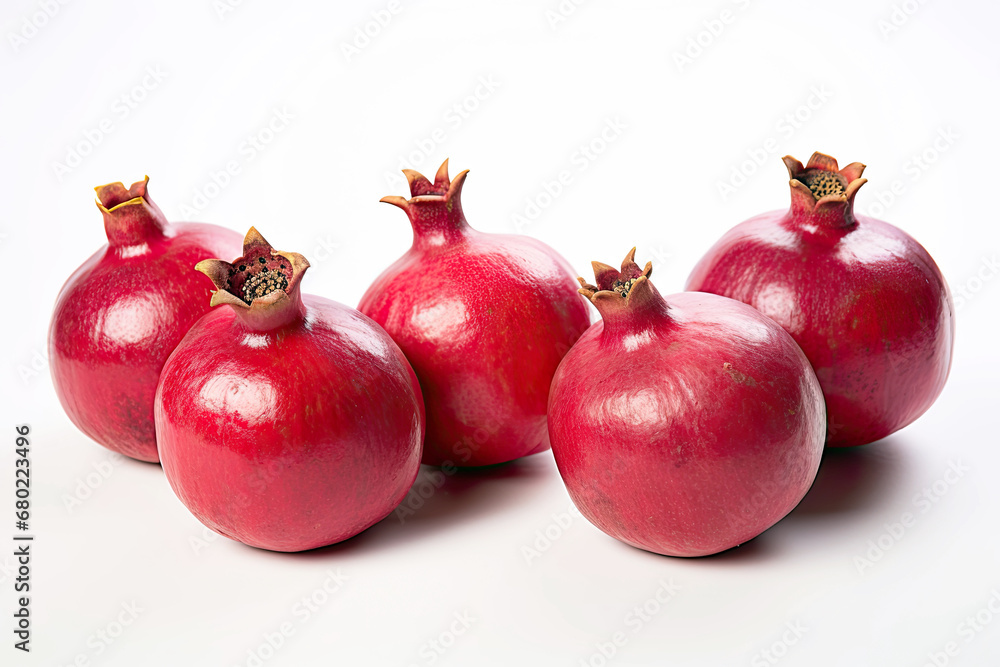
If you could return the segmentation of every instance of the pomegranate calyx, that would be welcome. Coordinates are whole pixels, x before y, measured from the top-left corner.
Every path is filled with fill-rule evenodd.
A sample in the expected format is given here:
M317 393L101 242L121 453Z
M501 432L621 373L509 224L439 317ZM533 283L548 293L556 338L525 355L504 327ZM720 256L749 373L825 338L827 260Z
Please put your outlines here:
M805 166L792 156L786 156L782 159L789 173L791 194L791 216L813 223L820 223L822 227L845 228L854 226L853 204L856 193L867 180L861 177L866 165L859 162L852 163L840 169L836 158L816 151Z
M451 183L448 173L448 166L449 160L445 159L436 173L434 182L432 183L424 176L415 170L409 169L403 169L402 171L406 177L410 188L411 197L415 197L428 194L437 195L447 195L451 185Z
M128 189L120 182L111 183L93 188L97 195L97 205L103 216L109 245L116 248L138 246L162 239L167 235L168 223L163 213L148 195L148 184L149 176L145 176L143 180L133 183Z
M239 316L254 329L267 330L286 324L302 313L302 305L299 287L303 275L310 265L307 259L299 253L276 251L255 228L251 226L244 240L243 255L230 262L219 259L209 259L199 262L194 268L210 278L217 289L213 293L210 306L225 305L232 306Z
M581 277L577 277L581 287L578 292L589 300L597 308L605 322L606 327L613 321L644 319L654 321L667 312L669 306L650 281L652 270L652 263L648 262L641 269L634 260L635 247L626 256L622 263L620 271L600 262L593 262L596 285L588 283Z
M461 193L468 171L464 170L453 179L448 178L448 160L446 159L438 169L433 183L419 172L409 169L402 170L407 179L410 189L411 199L393 195L384 197L379 201L395 205L407 213L413 227L415 242L422 245L441 245L460 237L470 230L462 210Z
M634 258L636 248L632 248L623 261L620 271L608 265L595 261L591 263L595 274L596 285L590 285L581 277L577 278L582 287L578 291L592 301L596 295L602 293L627 300L641 280L649 280L652 270L652 263L648 262L642 269L635 263Z

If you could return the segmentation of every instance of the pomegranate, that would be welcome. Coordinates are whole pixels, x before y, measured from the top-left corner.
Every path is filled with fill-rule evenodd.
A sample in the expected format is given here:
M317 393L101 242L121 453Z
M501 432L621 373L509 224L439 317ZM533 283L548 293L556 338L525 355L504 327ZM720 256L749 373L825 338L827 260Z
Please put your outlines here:
M750 304L783 326L793 336L813 365L825 395L828 423L827 446L860 446L880 439L912 423L930 407L942 390L951 366L954 332L954 306L944 278L928 252L910 236L889 223L853 213L855 195L867 179L860 178L865 166L855 162L839 170L835 158L816 152L805 167L791 156L783 159L790 175L791 203L789 210L761 214L733 228L700 260L687 281L687 289L724 295Z
M244 240L243 255L231 263L211 258L196 265L217 287L210 304L228 306L211 311L195 323L164 365L155 399L156 430L165 476L182 503L209 528L252 546L278 551L299 551L329 545L354 536L388 515L404 498L418 472L424 428L424 410L418 382L401 351L384 331L357 310L313 295L300 295L300 282L309 264L301 254L275 251L253 227Z
M423 462L432 465L480 466L508 461L549 449L545 410L551 379L560 360L590 323L586 307L576 295L571 271L566 261L542 242L523 236L486 234L470 228L462 211L461 192L468 170L449 180L447 159L437 172L433 183L416 171L404 170L413 198L389 196L381 200L399 207L408 215L413 229L413 247L375 280L360 301L359 309L384 327L403 350L419 378L427 408L427 432Z
M161 366L192 324L210 308L195 296L209 293L202 285L203 279L190 269L206 256L238 252L240 237L236 232L213 225L194 223L170 224L148 195L148 177L127 189L119 182L95 188L109 241L72 274L59 293L49 332L49 360L55 390L68 416L81 431L104 447L142 461L158 462L153 416L153 399Z
M777 522L798 504L814 481L822 455L825 426L821 389L806 357L786 332L755 309L733 300L709 294L682 293L663 298L650 281L651 263L640 269L631 250L619 270L594 261L596 287L580 278L581 292L599 310L602 320L591 326L564 358L554 377L549 399L548 420L554 458L571 497L584 516L606 533L632 546L668 556L700 556L721 552L753 538Z

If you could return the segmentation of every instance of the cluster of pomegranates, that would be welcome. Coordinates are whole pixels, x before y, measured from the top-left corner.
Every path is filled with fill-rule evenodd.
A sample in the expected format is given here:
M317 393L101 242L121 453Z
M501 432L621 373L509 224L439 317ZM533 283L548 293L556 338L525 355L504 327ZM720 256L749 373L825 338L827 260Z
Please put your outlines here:
M467 172L450 179L446 160L432 180L406 169L411 196L382 199L404 210L413 228L413 246L375 280L356 309L300 291L309 263L301 254L275 250L254 227L243 238L220 226L168 222L149 196L145 179L126 189L120 182L96 188L109 242L71 275L57 299L49 336L51 370L57 394L71 420L98 444L139 460L161 463L172 489L197 518L215 531L250 545L278 551L298 551L333 544L360 533L392 512L411 489L420 464L460 467L498 464L550 449L573 501L590 521L613 537L642 549L678 557L715 554L755 537L795 508L815 479L824 447L855 446L877 441L921 416L941 392L949 370L954 334L953 305L943 276L926 250L895 226L854 213L854 198L864 181L859 162L840 169L833 158L816 152L806 166L787 156L792 207L752 218L729 231L696 265L684 292L663 297L630 250L619 269L594 261L594 284L579 278L553 249L529 237L483 233L468 226L460 199ZM584 297L596 307L601 319L591 325Z

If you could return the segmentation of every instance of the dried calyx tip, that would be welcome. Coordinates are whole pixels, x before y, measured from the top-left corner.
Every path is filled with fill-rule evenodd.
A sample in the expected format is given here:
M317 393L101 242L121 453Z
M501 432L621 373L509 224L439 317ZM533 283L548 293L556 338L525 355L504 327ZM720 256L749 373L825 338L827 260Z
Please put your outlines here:
M652 271L652 263L648 261L642 269L634 262L635 247L626 256L621 265L620 270L597 261L592 262L595 278L595 284L591 285L582 278L578 278L581 285L579 292L596 303L596 299L620 297L627 301L629 297L639 285L650 278Z
M149 178L147 174L141 181L137 181L127 188L120 181L94 187L99 208L107 212L128 204L139 203L146 199Z
M452 180L449 176L448 168L449 160L445 159L436 172L433 182L415 169L403 168L402 172L406 178L410 191L410 201L425 198L432 200L439 198L449 199L458 193L469 170L464 170ZM384 197L381 201L398 205L400 204L389 197ZM401 197L397 199L407 200Z

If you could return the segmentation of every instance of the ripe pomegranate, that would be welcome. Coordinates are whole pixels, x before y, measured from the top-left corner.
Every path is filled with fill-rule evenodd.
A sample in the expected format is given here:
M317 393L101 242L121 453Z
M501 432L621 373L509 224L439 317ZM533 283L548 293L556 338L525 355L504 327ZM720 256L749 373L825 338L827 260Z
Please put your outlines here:
M194 223L169 223L147 194L148 177L127 189L119 182L95 188L109 241L72 274L59 293L51 323L48 342L50 366L55 390L68 416L82 432L105 447L141 461L158 462L153 419L153 399L161 366L192 324L210 309L197 295L209 293L191 267L203 257L238 252L240 237L236 232L213 225Z
M231 263L216 259L201 261L195 268L209 276L217 289L210 304L228 306L211 311L195 323L164 365L155 400L156 429L165 476L180 499L208 528L252 546L278 551L299 551L329 545L354 536L385 517L402 501L418 473L424 427L424 410L418 382L401 351L381 328L354 309L313 295L300 295L300 282L310 263L297 253L275 251L253 227L244 240L243 255Z
M420 381L429 416L423 463L437 465L478 466L500 463L549 449L545 410L551 379L560 360L590 323L586 307L578 298L569 265L550 247L529 237L481 233L470 227L462 211L461 192L468 170L449 180L447 159L440 167L433 183L415 171L404 170L413 198L392 196L381 199L406 211L413 229L413 247L375 280L360 301L359 309L384 327L404 351Z
M867 179L860 178L865 166L855 162L839 170L835 158L816 152L805 167L791 156L783 159L790 175L791 205L788 211L775 211L756 216L730 230L699 262L688 279L687 289L724 295L750 304L782 325L802 348L815 369L825 395L828 421L827 446L856 446L879 440L911 423L929 408L942 390L951 366L954 332L954 306L944 278L928 252L911 237L891 224L853 213L855 195Z
M784 329L741 302L709 294L682 293L663 298L650 281L651 263L640 269L631 250L619 270L594 261L596 287L580 278L581 292L599 311L603 320L591 326L564 358L554 377L550 393L548 419L553 452L560 473L576 506L593 524L616 539L645 550L672 556L703 556L723 551L753 538L777 522L797 505L815 480L823 448L825 425L821 389L805 356Z

